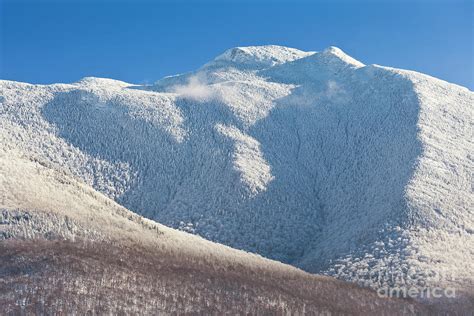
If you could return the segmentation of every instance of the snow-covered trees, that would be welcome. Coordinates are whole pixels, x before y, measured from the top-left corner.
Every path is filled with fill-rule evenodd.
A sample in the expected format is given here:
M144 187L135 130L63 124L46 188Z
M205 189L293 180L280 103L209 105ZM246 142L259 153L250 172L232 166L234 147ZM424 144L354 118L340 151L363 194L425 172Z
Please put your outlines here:
M215 241L299 266L313 272L322 272L377 288L386 285L384 279L371 279L366 266L373 266L380 271L397 268L396 273L405 273L405 267L431 272L451 270L466 284L472 282L473 268L463 263L473 261L473 253L464 251L466 246L473 248L474 217L472 211L472 149L473 93L467 89L413 72L360 63L336 48L330 48L320 53L309 53L276 46L231 49L195 72L166 78L150 86L138 86L108 79L86 78L74 84L41 86L5 81L0 81L0 144L5 153L2 173L18 178L31 161L55 172L65 188L70 181L81 182L135 212L173 227L189 231ZM38 197L48 196L50 187L32 185L28 194L15 194L12 187L2 190L10 210L29 210L50 206ZM91 201L90 212L103 208ZM17 168L10 162L19 157Z

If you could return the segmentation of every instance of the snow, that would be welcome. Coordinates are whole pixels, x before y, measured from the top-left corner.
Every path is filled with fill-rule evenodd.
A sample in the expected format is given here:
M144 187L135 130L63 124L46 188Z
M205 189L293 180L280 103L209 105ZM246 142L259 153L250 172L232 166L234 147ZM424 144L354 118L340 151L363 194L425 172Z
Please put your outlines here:
M163 79L151 86L134 85L109 79L87 78L73 84L35 85L0 80L0 145L4 154L2 164L1 207L9 209L52 209L65 213L77 193L61 194L63 184L49 185L36 176L38 167L32 161L41 162L48 177L74 179L83 190L102 193L134 212L172 227L190 231L211 240L298 266L312 272L325 273L376 288L424 281L451 284L444 276L448 273L461 285L472 284L474 249L474 224L472 184L473 114L474 93L465 88L414 72L375 65L364 65L334 46L317 53L276 46L232 48L196 71ZM80 212L108 211L86 198ZM409 278L409 271L414 271L421 277ZM392 279L400 274L402 281Z
M250 196L253 196L262 191L266 190L267 184L274 178L271 174L271 168L265 160L261 151L259 142L249 136L242 133L239 129L218 124L216 128L220 133L231 140L235 147L233 156L234 160L234 167L241 175L242 182L246 184L250 192Z
M336 47L332 46L324 50L321 55L324 56L325 59L333 61L338 60L342 63L349 65L354 68L359 68L364 66L364 64L348 55L340 49Z
M204 67L219 66L223 64L231 64L240 67L258 68L263 67L269 67L291 61L313 54L313 52L306 52L291 48L274 45L268 45L264 46L235 47L224 52Z
M131 246L138 245L156 247L158 244L161 250L178 253L183 257L207 255L221 263L230 262L250 267L255 266L267 267L277 273L303 273L295 268L248 253L210 242L197 236L178 231L142 217L124 208L79 180L45 166L44 162L31 160L14 149L0 153L1 210L0 215L0 237L28 239L39 238L86 238L92 241L112 241Z

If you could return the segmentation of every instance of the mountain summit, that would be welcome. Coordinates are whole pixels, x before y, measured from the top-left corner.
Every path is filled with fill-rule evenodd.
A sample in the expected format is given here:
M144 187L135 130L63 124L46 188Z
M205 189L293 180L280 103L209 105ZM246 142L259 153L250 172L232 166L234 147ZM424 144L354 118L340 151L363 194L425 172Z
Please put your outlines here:
M226 63L231 63L239 66L258 67L262 68L269 67L302 58L314 54L311 52L306 52L291 48L273 45L269 45L265 46L260 46L238 47L233 48L226 51L205 66L216 65Z
M164 78L149 86L134 85L108 79L88 78L72 84L36 85L0 80L0 144L5 155L39 163L55 173L33 171L49 177L67 175L142 216L232 247L256 253L317 273L323 273L380 290L396 287L414 287L421 290L434 286L456 286L460 297L472 290L474 252L474 223L472 187L473 109L474 93L465 88L416 72L360 63L334 46L317 53L270 45L232 48L194 72ZM2 172L1 199L5 214L19 208L48 208L48 203L32 198L39 195L30 187L30 204L25 201L21 186L14 186L15 177L22 177L22 163L9 162L9 173ZM11 237L23 230L6 225L2 236ZM37 233L48 234L48 225L36 229ZM38 188L46 198L49 186Z

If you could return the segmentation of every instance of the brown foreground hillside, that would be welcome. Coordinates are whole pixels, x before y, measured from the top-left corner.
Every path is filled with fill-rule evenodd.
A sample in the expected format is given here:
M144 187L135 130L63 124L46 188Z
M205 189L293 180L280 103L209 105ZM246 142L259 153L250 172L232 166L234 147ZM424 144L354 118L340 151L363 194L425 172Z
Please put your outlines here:
M116 243L58 240L8 240L0 242L0 304L4 314L11 315L30 314L45 315L79 314L124 314L221 315L225 314L240 315L339 315L343 314L380 315L427 314L430 310L412 301L383 299L378 297L375 292L330 278L312 275L296 270L280 271L258 265L250 269L243 265L207 260L206 256L184 257L179 253L150 252L146 247L125 247Z

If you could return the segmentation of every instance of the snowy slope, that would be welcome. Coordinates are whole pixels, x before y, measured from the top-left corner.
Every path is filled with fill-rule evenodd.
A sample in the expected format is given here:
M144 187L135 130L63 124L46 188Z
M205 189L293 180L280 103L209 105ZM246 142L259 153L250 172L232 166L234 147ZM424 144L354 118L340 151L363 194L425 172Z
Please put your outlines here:
M208 239L298 266L312 272L322 272L377 288L399 285L453 284L464 289L472 285L474 250L474 223L472 185L473 93L467 89L418 73L374 65L364 65L333 46L317 54L276 46L231 48L195 72L165 78L150 86L133 85L108 79L86 78L74 84L36 85L5 81L0 82L0 144L31 159L42 161L50 168L70 175L108 196L134 212L172 227L198 234Z
M343 313L378 314L382 312L403 313L429 312L429 308L412 301L381 298L374 292L327 277L311 275L295 268L251 254L207 241L199 237L172 229L141 217L125 209L100 193L64 173L51 169L47 162L31 160L14 149L0 152L0 305L2 314L112 314L129 313L171 315L178 313L203 314L243 313L256 314L296 314Z

